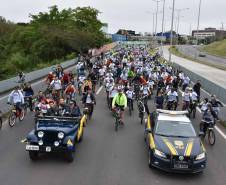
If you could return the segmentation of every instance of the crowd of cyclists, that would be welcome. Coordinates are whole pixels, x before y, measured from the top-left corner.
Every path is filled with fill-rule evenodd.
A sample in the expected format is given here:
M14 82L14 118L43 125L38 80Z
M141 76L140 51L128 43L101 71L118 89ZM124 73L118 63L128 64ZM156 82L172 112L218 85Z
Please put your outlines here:
M124 112L128 105L131 113L134 111L134 101L141 102L141 108L138 104L139 117L142 110L142 105L144 111L150 115L149 102L153 98L156 109L181 110L188 110L188 116L196 117L196 107L199 105L203 113L203 119L209 119L218 120L219 112L219 107L224 106L217 99L215 95L211 95L211 99L205 98L202 100L200 96L201 92L201 82L198 80L193 86L189 77L184 72L175 69L169 63L162 59L158 52L151 51L149 47L144 45L140 46L133 46L118 46L113 50L96 57L84 56L80 56L77 63L74 71L67 72L59 65L50 72L46 78L45 82L47 86L46 91L39 91L37 96L34 95L34 91L29 83L25 83L23 87L17 87L9 94L8 103L14 105L19 112L23 111L23 105L27 102L27 107L37 115L55 115L80 116L81 112L79 107L80 101L88 110L91 119L96 101L95 94L97 85L105 87L106 95L106 103L110 111L120 109L120 116L121 124L124 125ZM183 93L179 96L181 90Z

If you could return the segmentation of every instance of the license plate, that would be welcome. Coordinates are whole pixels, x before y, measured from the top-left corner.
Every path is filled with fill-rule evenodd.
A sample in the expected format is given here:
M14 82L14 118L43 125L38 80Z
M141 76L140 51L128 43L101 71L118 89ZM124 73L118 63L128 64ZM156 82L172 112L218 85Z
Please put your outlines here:
M26 145L26 150L31 151L39 151L39 146L31 145Z
M188 164L174 164L174 168L179 169L187 169L188 168Z
M46 147L46 152L51 152L51 147Z

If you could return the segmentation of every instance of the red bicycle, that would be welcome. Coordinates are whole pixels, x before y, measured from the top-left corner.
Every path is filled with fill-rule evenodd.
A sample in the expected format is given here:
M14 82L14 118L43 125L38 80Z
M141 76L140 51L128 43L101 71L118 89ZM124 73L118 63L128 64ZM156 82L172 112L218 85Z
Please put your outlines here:
M21 121L24 119L25 114L24 109L21 108L20 110L15 106L17 105L13 105L13 107L11 111L10 112L8 120L9 126L11 127L15 126L16 120L18 117L20 122Z

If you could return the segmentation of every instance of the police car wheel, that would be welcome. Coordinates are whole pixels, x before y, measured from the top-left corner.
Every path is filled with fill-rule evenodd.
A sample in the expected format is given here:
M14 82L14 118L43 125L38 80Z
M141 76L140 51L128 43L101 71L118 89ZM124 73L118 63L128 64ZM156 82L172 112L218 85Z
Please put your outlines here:
M149 149L148 154L148 164L149 168L150 168L154 167L152 165L152 154L151 149Z

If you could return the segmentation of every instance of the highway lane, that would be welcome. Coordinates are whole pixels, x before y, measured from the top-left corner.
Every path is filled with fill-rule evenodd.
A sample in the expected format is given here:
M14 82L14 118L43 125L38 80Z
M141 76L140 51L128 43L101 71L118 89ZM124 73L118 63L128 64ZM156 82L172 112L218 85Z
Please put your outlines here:
M143 139L144 127L139 124L138 113L136 109L131 117L126 113L126 125L116 133L113 126L114 120L111 113L107 110L104 89L97 96L97 103L93 118L85 129L84 140L78 146L74 163L67 163L58 155L44 155L39 161L35 162L30 161L28 154L25 150L25 146L20 142L34 126L32 115L30 113L22 123L18 123L15 127L10 129L7 125L0 133L0 151L1 155L0 178L1 185L37 185L41 184L45 185L49 184L56 185L69 185L73 184L86 185L148 185L152 184L171 185L191 185L195 184L208 185L225 185L226 179L226 163L225 159L226 153L226 141L217 133L217 140L214 148L207 145L208 161L207 169L201 175L174 174L166 173L155 169L150 170L147 164L148 158ZM198 129L198 123L200 119L200 114L194 122L195 129ZM150 101L150 107L153 111L153 101Z
M204 57L200 57L199 54L203 51L200 51L200 46L186 45L178 45L177 47L181 53L187 56L197 59L202 62L202 63L207 65L216 66L218 68L222 69L226 69L226 59L224 58L219 57L210 55L204 52L206 56Z
M172 60L173 62L178 64L195 73L198 74L204 78L224 88L226 85L226 71L215 68L207 65L198 63L190 60L173 55L172 56ZM163 47L163 54L164 58L168 59L169 58L169 54L168 47Z

